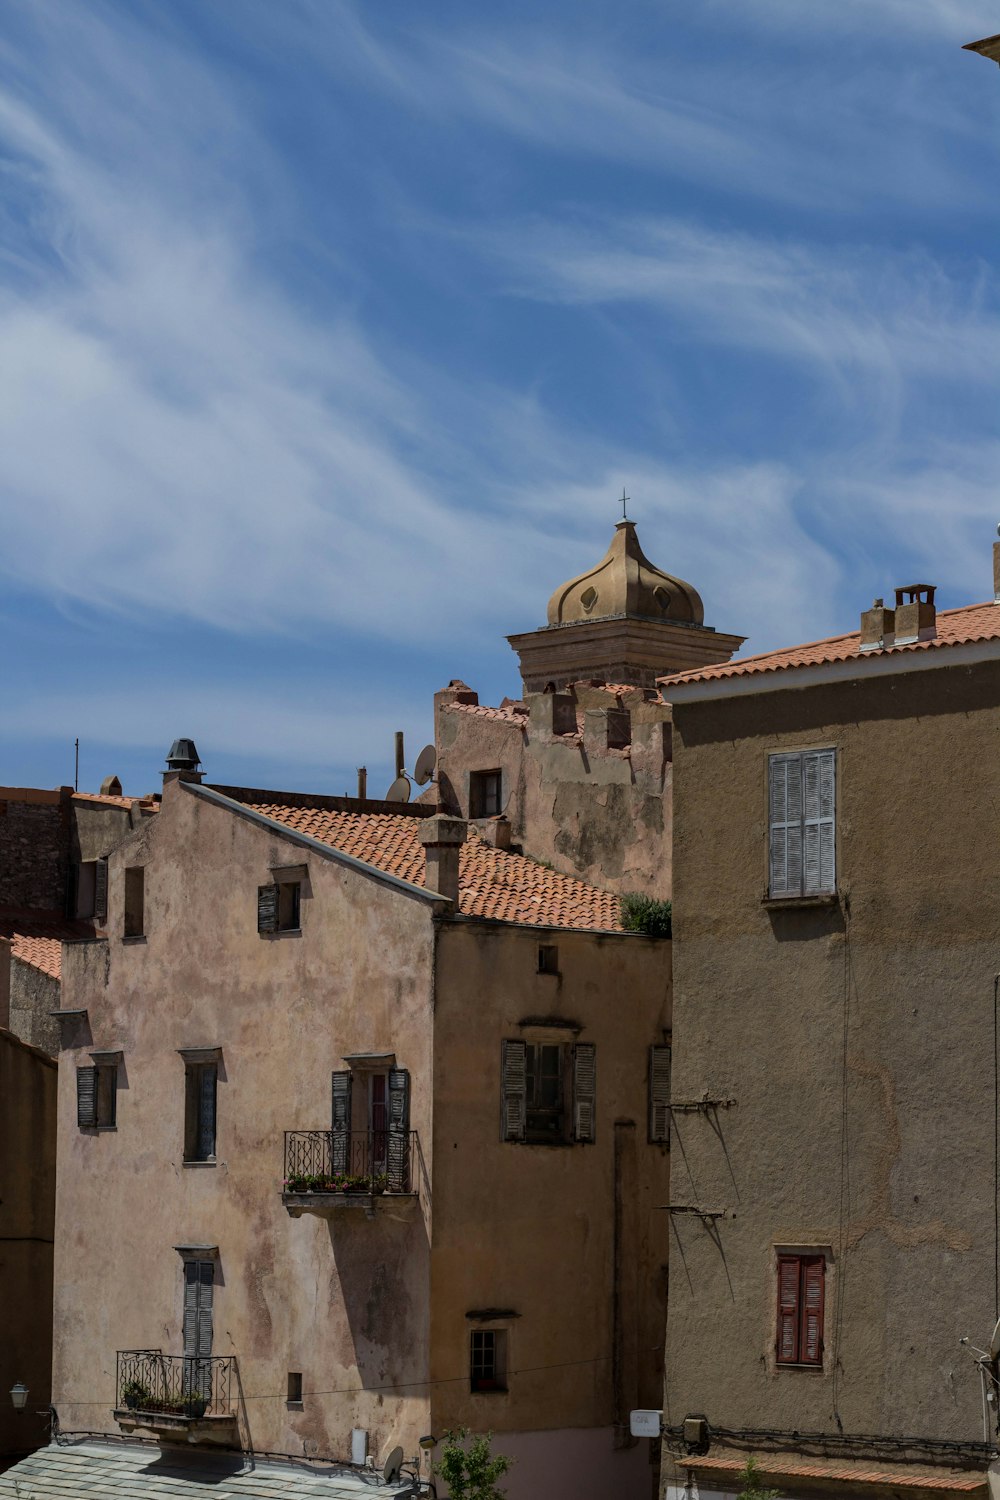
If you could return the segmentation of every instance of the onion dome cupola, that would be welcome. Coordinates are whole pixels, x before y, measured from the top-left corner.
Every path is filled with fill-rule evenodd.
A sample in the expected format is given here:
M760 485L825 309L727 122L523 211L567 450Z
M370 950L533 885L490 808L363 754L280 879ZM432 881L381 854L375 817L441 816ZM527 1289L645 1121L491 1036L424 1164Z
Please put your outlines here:
M604 558L593 568L564 584L551 596L548 606L548 624L552 626L604 618L626 617L657 620L674 620L701 626L705 620L702 600L693 586L657 568L642 552L633 521L625 520L618 524L610 547Z

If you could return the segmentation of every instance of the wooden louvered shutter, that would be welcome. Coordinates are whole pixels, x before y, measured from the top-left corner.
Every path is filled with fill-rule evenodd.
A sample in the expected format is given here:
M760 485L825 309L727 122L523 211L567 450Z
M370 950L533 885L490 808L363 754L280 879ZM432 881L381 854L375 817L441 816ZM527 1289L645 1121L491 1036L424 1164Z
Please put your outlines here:
M803 894L820 894L835 890L835 750L830 750L803 753L803 829L804 865Z
M207 1359L211 1354L213 1338L212 1304L214 1279L214 1262L185 1259L184 1266L183 1354L188 1359Z
M77 1118L79 1127L92 1127L97 1125L97 1070L95 1066L78 1068L76 1073L77 1093Z
M258 886L258 933L272 933L278 931L279 911L279 888L277 884Z
M387 1169L390 1191L405 1192L409 1190L409 1140L410 1076L406 1069L392 1069L388 1076L388 1118Z
M823 1348L825 1257L816 1256L802 1259L801 1296L802 1307L799 1358L802 1363L822 1365Z
M797 1363L799 1358L800 1280L800 1259L796 1256L779 1256L778 1261L778 1305L777 1358L779 1363Z
M670 1045L652 1045L649 1050L649 1142L669 1144L670 1135L671 1051Z
M349 1069L332 1073L331 1161L331 1171L344 1173L349 1170L351 1117L352 1074Z
M526 1045L522 1040L504 1040L502 1044L501 1125L501 1139L508 1141L524 1141L526 1129Z
M108 860L103 858L95 862L94 918L99 924L107 921L108 894Z
M577 1043L573 1048L573 1139L579 1143L594 1143L596 1131L596 1046L591 1043Z
M802 758L799 753L770 756L769 761L769 896L778 897L802 895Z

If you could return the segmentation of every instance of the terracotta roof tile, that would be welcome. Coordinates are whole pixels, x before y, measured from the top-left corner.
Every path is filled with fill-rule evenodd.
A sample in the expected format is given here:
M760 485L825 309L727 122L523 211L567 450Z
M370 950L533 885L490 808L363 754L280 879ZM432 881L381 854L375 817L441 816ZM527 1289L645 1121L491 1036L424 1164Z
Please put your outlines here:
M574 878L554 871L525 856L499 850L473 833L461 850L459 910L468 916L523 924L620 932L618 897ZM415 885L425 886L425 851L417 836L422 820L388 814L355 813L254 801L245 803L264 816L310 836Z
M148 811L158 811L159 804L150 796L135 797L73 792L72 800L130 809L137 805Z
M980 1471L935 1468L898 1462L885 1462L754 1453L759 1469L764 1474L906 1488L926 1489L945 1492L987 1490L986 1468ZM685 1468L701 1471L738 1472L745 1466L749 1453L731 1453L723 1456L684 1457L680 1461Z
M63 940L75 940L94 936L95 930L91 923L64 919L57 913L48 913L16 908L0 908L0 936L11 938L11 956L36 968L55 979L61 978L61 951Z
M734 659L727 663L695 669L658 679L660 687L666 690L676 684L702 682L774 672L860 658L860 631L759 655ZM892 656L904 653L941 649L950 646L1000 639L1000 604L982 603L940 612L936 615L937 634L935 638L870 653L874 657Z
M529 712L524 704L508 704L504 706L495 706L457 702L442 705L445 712L456 712L500 722L521 724Z

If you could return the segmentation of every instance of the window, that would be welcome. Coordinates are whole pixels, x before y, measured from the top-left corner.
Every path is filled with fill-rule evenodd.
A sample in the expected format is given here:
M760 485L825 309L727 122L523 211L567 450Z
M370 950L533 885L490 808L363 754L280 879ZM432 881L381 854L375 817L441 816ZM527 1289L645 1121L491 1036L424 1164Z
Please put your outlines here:
M215 1162L218 1069L220 1053L217 1048L182 1050L185 1066L184 1162Z
M95 916L96 906L96 861L85 861L75 865L74 893L72 914L77 918L89 918Z
M144 867L138 866L125 869L124 902L124 921L123 934L125 938L144 936Z
M116 1105L119 1053L109 1054L92 1054L93 1066L77 1068L77 1102L78 1124L79 1128L97 1128L110 1129L116 1127Z
M557 946L551 945L538 945L538 964L537 973L544 974L559 975L559 951Z
M823 1337L826 1257L821 1254L778 1254L778 1299L776 1356L778 1365L822 1367L824 1342Z
M501 797L502 774L500 769L470 773L470 818L481 818L498 816L502 810Z
M649 1050L649 1095L648 1140L653 1143L669 1144L670 1136L671 1062L671 1047L667 1045L652 1045Z
M506 1330L476 1329L470 1333L470 1387L473 1392L501 1392L506 1390Z
M769 896L773 899L830 894L836 891L835 828L835 791L836 751L828 749L769 756Z
M185 1256L183 1261L184 1281L183 1324L183 1353L186 1360L205 1362L185 1366L184 1374L185 1382L191 1381L192 1395L196 1392L211 1401L213 1390L211 1355L213 1340L213 1294L215 1275L215 1260Z
M262 934L300 930L301 881L281 881L258 887L258 932Z
M286 1399L288 1404L301 1405L303 1400L303 1378L301 1372L288 1372L287 1379L287 1395Z
M570 1139L579 1143L592 1143L595 1138L596 1089L596 1049L592 1043L579 1043L569 1046L558 1042L511 1040L502 1042L501 1065L502 1139L537 1144L561 1144Z

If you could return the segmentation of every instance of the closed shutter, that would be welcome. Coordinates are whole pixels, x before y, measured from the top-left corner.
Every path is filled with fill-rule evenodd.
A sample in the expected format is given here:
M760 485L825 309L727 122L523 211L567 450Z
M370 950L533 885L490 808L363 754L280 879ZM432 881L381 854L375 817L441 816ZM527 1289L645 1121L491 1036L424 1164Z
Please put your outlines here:
M183 1355L188 1359L206 1359L211 1356L213 1337L212 1304L214 1279L214 1262L186 1259L184 1265ZM201 1384L196 1376L194 1380L195 1385Z
M577 1043L573 1048L573 1139L580 1143L594 1143L596 1131L596 1049L593 1043Z
M823 1342L825 1257L817 1256L802 1259L802 1286L801 1293L802 1311L799 1360L804 1363L822 1365Z
M274 884L258 886L258 933L272 933L278 931L279 907L279 886Z
M831 749L802 754L804 871L803 895L832 892L835 888L835 752Z
M771 756L769 760L769 896L774 897L802 895L802 756L796 753Z
M350 1151L351 1107L352 1074L350 1069L332 1073L331 1168L332 1172L345 1172L349 1171Z
M77 1069L76 1077L77 1087L77 1118L79 1127L92 1127L97 1125L97 1068L92 1066Z
M653 1045L649 1050L649 1142L669 1143L670 1133L671 1055L671 1047L667 1045Z
M526 1120L526 1044L520 1040L504 1040L502 1044L501 1123L501 1140L522 1142L525 1138Z
M781 1256L778 1260L778 1307L777 1358L780 1363L797 1363L799 1356L799 1323L800 1305L799 1301L800 1261L798 1256Z
M198 1129L199 1159L208 1160L215 1155L216 1137L217 1066L213 1064L205 1064L198 1070L200 1074Z
M387 1169L390 1191L405 1192L409 1190L409 1129L410 1079L408 1071L403 1069L393 1069L388 1074L388 1118Z
M98 859L94 865L95 877L94 913L95 921L103 924L107 919L108 893L108 859Z

